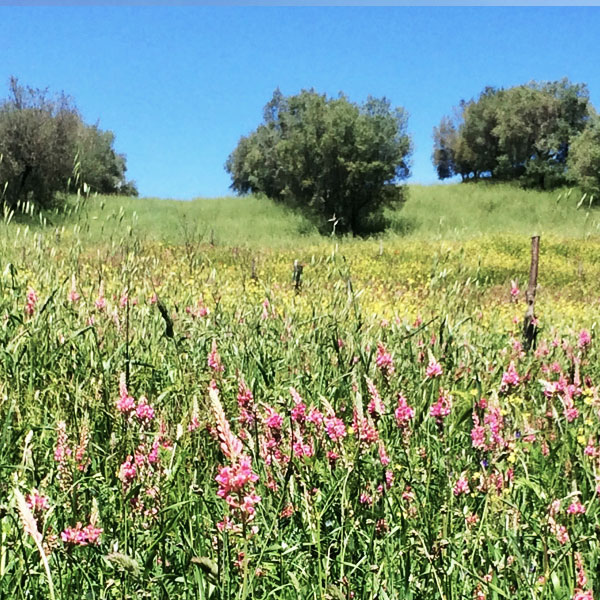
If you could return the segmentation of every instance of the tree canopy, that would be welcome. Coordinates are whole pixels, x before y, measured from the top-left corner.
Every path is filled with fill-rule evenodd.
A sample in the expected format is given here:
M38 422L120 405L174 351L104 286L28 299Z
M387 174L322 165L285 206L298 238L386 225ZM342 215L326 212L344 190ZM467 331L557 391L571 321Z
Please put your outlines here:
M398 184L409 176L410 139L406 132L407 116L403 108L392 108L388 100L369 97L362 105L353 104L342 93L336 98L329 98L312 90L286 97L278 89L265 107L262 124L248 136L242 137L225 165L232 178L232 189L239 193L262 193L275 200L306 211L324 230L329 220L334 220L338 231L362 233L375 228L382 217L383 207L403 200L404 188Z
M587 88L584 84L573 84L565 79L556 82L542 83L535 82L506 89L486 88L476 100L461 102L453 117L444 117L433 133L434 141L433 161L441 180L458 174L465 180L486 177L494 180L517 181L527 187L551 188L568 182L567 160L571 143L585 128L592 111Z
M570 149L568 161L569 174L573 182L580 186L582 190L586 193L596 197L600 197L600 117L594 116L586 128L573 142Z
M57 192L66 192L69 182L75 179L87 184L91 190L103 193L122 193L130 195L137 195L135 184L125 179L126 163L124 155L116 153L113 147L114 137L113 132L100 130L97 125L86 125L72 100L64 94L52 96L47 91L21 86L13 76L10 81L8 98L0 104L0 187L3 191L3 201L13 207L21 200L29 200L42 207L47 207L52 203Z

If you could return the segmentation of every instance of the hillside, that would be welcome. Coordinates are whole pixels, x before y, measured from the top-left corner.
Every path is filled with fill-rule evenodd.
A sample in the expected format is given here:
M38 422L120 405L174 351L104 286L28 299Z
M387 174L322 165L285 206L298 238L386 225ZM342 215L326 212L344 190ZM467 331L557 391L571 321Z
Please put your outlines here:
M326 240L305 217L267 199L254 197L229 197L181 201L150 198L129 198L99 196L90 198L78 209L73 209L66 214L47 213L48 225L53 229L64 227L66 232L80 226L82 240L91 244L116 241L131 231L136 238L175 244L206 243L212 240L217 244L236 246L290 248L313 245ZM509 185L456 184L452 185L410 186L408 199L402 207L389 213L390 228L378 237L390 241L399 238L430 240L463 240L484 235L507 233L528 236L536 233L576 239L597 235L600 231L600 215L585 197L581 204L581 194L575 190L544 192L523 190Z

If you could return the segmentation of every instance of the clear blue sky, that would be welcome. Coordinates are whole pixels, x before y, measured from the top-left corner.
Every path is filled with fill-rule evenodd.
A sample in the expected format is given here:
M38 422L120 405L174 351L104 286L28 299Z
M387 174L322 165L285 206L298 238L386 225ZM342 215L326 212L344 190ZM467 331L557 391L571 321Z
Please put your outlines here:
M411 182L431 183L437 180L431 163L432 129L460 100L475 97L487 85L508 87L533 80L544 81L564 78L588 84L593 104L600 110L600 7L289 7L195 6L66 7L0 7L0 97L6 96L9 76L16 75L23 84L71 94L87 122L96 122L115 133L117 150L127 155L128 176L136 180L142 196L185 198L226 195L230 181L222 165L241 137L256 128L262 119L262 108L278 85L286 96L307 87L332 96L342 91L353 101L362 102L368 95L389 97L393 105L405 107L409 114L409 130L414 141Z

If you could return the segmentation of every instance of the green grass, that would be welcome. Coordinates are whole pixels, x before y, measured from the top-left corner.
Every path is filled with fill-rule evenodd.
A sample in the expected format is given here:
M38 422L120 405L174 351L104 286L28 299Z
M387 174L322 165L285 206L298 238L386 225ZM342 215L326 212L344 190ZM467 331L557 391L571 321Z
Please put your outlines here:
M479 183L481 184L466 184L423 186L410 186L409 198L403 208L391 214L392 230L399 234L418 238L462 240L487 234L510 233L526 235L543 234L577 238L600 234L600 213L587 203L587 199L578 207L582 195L577 191L562 190L547 192L525 190L509 185Z
M311 247L328 238L318 234L316 227L304 216L265 198L250 196L201 199L183 201L148 198L91 197L77 210L47 215L50 226L72 231L74 227L80 228L83 240L92 245L120 240L125 233L132 232L138 239L190 245L213 242L218 245L280 248ZM510 185L481 184L410 186L407 202L401 207L388 213L390 228L379 236L390 240L401 238L425 240L466 240L481 236L508 233L526 236L536 234L570 238L597 236L600 232L600 215L576 189L545 192L523 190Z
M77 223L89 243L95 244L118 239L131 227L136 237L143 240L180 244L213 243L234 246L292 246L300 240L304 243L315 243L320 238L314 226L304 217L267 199L249 196L202 199L183 201L148 198L92 197L86 200L79 211L72 214L50 215L50 221L55 226L64 226L67 230Z

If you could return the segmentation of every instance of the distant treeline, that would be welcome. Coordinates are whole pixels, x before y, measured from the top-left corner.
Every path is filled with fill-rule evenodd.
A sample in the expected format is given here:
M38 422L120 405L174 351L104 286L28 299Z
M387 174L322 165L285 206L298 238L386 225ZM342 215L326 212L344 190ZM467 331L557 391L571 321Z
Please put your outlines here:
M334 99L310 89L293 96L285 96L277 89L263 111L263 121L256 130L241 138L224 166L232 178L232 188L239 193L262 193L311 217L322 231L366 233L385 227L384 208L404 202L412 148L406 111L384 99L370 97L362 105L351 102L343 93ZM563 81L524 84L506 89L486 88L477 99L462 102L434 128L433 161L440 179L460 176L465 181L482 180L513 182L529 188L551 189L563 185L577 185L590 195L600 195L600 120L590 101L587 85ZM11 77L8 98L0 104L0 201L11 207L26 199L42 207L50 206L60 192L83 189L106 194L138 195L135 184L125 178L126 158L114 150L114 133L84 123L73 101L66 95L50 96L46 90L27 88Z
M52 96L46 91L22 86L14 76L9 83L9 96L0 105L0 196L6 206L15 207L19 201L32 201L40 207L49 207L55 199L57 193L82 189L108 194L138 195L135 183L125 179L126 165L125 156L116 152L113 147L115 135L110 131L103 131L96 125L86 125L71 98L65 95Z
M497 181L515 181L526 187L549 189L567 184L577 184L590 193L599 193L600 169L600 133L597 115L590 102L586 84L573 84L564 79L556 82L544 83L535 82L506 89L486 88L476 100L462 101L451 116L445 116L434 130L433 161L440 179L460 175L464 181L484 178Z

